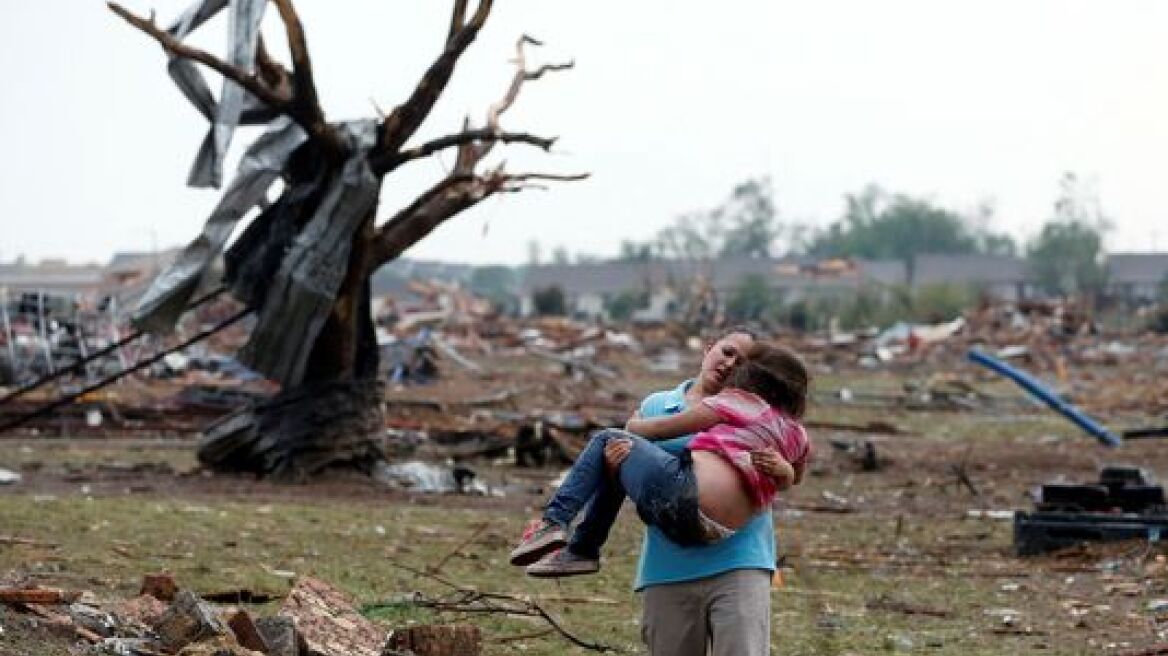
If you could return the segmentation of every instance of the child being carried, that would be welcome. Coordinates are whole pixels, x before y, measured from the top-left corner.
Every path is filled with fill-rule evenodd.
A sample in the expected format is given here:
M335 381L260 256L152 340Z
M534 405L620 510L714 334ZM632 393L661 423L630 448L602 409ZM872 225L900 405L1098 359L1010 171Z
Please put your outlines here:
M757 341L730 375L722 391L677 414L649 419L633 416L624 430L610 429L597 433L578 457L563 484L546 506L542 521L525 535L510 557L512 565L526 566L529 576L554 577L593 573L599 569L599 546L604 542L619 509L619 501L606 503L601 517L579 525L569 545L568 527L577 514L593 500L603 485L619 484L620 492L631 497L642 520L660 529L670 539L683 546L708 544L727 538L759 512L769 507L777 492L801 481L812 449L805 429L799 421L805 411L809 380L805 364L789 349ZM605 447L614 440L627 440L631 445L612 482L606 480ZM649 441L695 434L680 454L672 454Z

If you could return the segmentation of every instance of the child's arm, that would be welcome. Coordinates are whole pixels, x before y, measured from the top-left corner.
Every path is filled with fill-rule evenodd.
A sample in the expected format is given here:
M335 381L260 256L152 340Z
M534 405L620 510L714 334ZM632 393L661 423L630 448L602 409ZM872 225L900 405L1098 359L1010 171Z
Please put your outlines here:
M759 449L751 452L751 462L756 469L773 480L780 491L788 488L797 483L801 477L795 467L773 449Z
M704 404L698 404L680 413L652 418L645 418L635 415L626 423L626 430L650 440L659 440L683 436L703 430L721 422L720 417L711 409Z

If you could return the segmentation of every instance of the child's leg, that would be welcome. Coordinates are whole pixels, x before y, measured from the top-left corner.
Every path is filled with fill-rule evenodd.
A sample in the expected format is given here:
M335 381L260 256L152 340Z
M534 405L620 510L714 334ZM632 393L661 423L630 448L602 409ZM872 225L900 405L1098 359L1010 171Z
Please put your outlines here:
M623 434L623 432L606 430L595 434L577 458L564 482L545 508L542 526L524 536L520 543L510 554L510 563L519 566L530 565L547 554L567 545L566 532L569 524L588 503L593 518L583 533L585 549L589 549L589 572L577 571L572 573L588 573L595 570L599 555L599 547L607 536L608 528L615 519L622 497L617 499L610 517L598 518L601 507L607 509L611 502L612 492L603 488L620 487L610 483L606 484L607 475L604 459L604 449L614 434ZM599 536L599 541L592 546L594 538L589 536ZM553 577L565 574L552 572Z
M638 513L642 520L660 529L671 539L681 545L698 544L703 542L698 532L699 510L696 481L687 450L676 456L645 439L634 436L632 449L622 464L619 473L621 483L628 496L636 505Z
M606 471L591 501L586 508L582 519L575 529L568 544L568 551L587 558L598 559L601 547L606 541L612 526L615 522L626 495L619 481L608 475ZM619 429L606 429L606 440L631 440L637 436Z
M609 429L599 432L593 435L585 449L577 457L565 480L549 502L544 513L544 519L566 528L576 516L596 495L606 477L604 454L605 445L615 436L628 436L624 432Z

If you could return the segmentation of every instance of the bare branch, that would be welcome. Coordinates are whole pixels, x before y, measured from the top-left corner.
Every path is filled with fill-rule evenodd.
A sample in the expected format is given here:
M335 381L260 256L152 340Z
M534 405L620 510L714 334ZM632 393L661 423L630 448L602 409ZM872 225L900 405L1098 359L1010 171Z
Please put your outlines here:
M505 176L507 182L523 182L531 180L536 180L559 181L563 182L572 181L581 181L589 178L591 173L567 174L524 173L522 174L509 174Z
M444 599L430 599L418 592L411 603L438 611L450 611L466 613L517 615L542 618L554 630L566 639L578 646L595 651L621 653L618 648L601 643L587 641L569 631L553 616L539 604L528 597L522 597L507 593L485 592L457 584L439 575L432 569L422 570L389 558L389 564L419 576L428 578L453 589L458 593ZM366 605L363 610L379 607L381 605Z
M564 64L546 65L534 72L527 72L526 67L526 59L523 45L528 44L539 46L542 42L524 33L516 42L516 71L504 97L489 108L487 118L487 127L498 131L500 116L512 106L526 80L537 79L550 70L563 70L574 67L574 62ZM486 143L478 154L479 158L486 155L493 147L493 143Z
M265 85L276 92L290 98L292 94L291 77L290 73L281 63L273 59L267 51L261 34L257 39L256 62L256 72Z
M541 148L547 152L557 139L540 137L526 133L499 132L491 129L483 128L470 130L436 139L414 148L403 150L393 155L382 154L371 158L371 166L376 173L383 175L397 168L403 163L428 156L447 148L475 142L482 142L527 143Z
M527 80L535 80L540 78L545 72L554 71L567 70L574 67L574 59L568 62L560 64L546 64L534 71L525 73L524 78Z
M304 31L298 15L293 6L291 0L274 0L286 30L288 44L293 66L293 84L294 92L292 100L297 112L301 114L303 118L314 126L324 126L326 122L316 89Z
M447 37L447 43L449 43L464 25L466 8L469 0L455 0L453 11Z
M416 87L409 99L394 109L382 123L379 151L391 154L397 152L416 131L431 110L447 84L461 55L476 37L490 12L494 0L481 0L471 20L449 39L443 53L433 62Z
M419 241L448 219L480 202L495 193L502 191L519 191L518 185L530 180L573 181L587 179L588 174L563 175L534 173L505 174L501 166L481 175L476 175L456 172L441 181L379 228L372 247L372 255L370 259L371 271L399 256L407 249Z
M108 6L113 12L132 25L153 38L166 50L175 56L192 60L203 64L235 82L265 103L280 111L288 113L290 106L290 97L266 87L257 76L232 65L203 50L186 45L169 33L159 28L154 22L153 17L146 19L133 14L115 2L107 2Z
M443 179L380 227L374 240L370 261L371 271L383 264L394 259L411 246L419 241L447 219L472 206L493 192L492 185L479 176L456 173Z

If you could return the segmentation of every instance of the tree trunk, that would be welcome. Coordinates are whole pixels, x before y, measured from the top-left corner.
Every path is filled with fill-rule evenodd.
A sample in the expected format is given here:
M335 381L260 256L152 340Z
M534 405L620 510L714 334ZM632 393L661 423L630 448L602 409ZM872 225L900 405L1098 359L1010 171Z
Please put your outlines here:
M283 481L303 481L327 468L350 467L368 473L376 462L385 458L379 442L384 432L384 385L378 378L378 355L370 297L371 292L366 267L368 227L356 236L349 268L332 311L314 344L304 382L252 408L238 412L207 428L198 446L199 462L214 470L251 472ZM367 225L372 227L372 212Z

